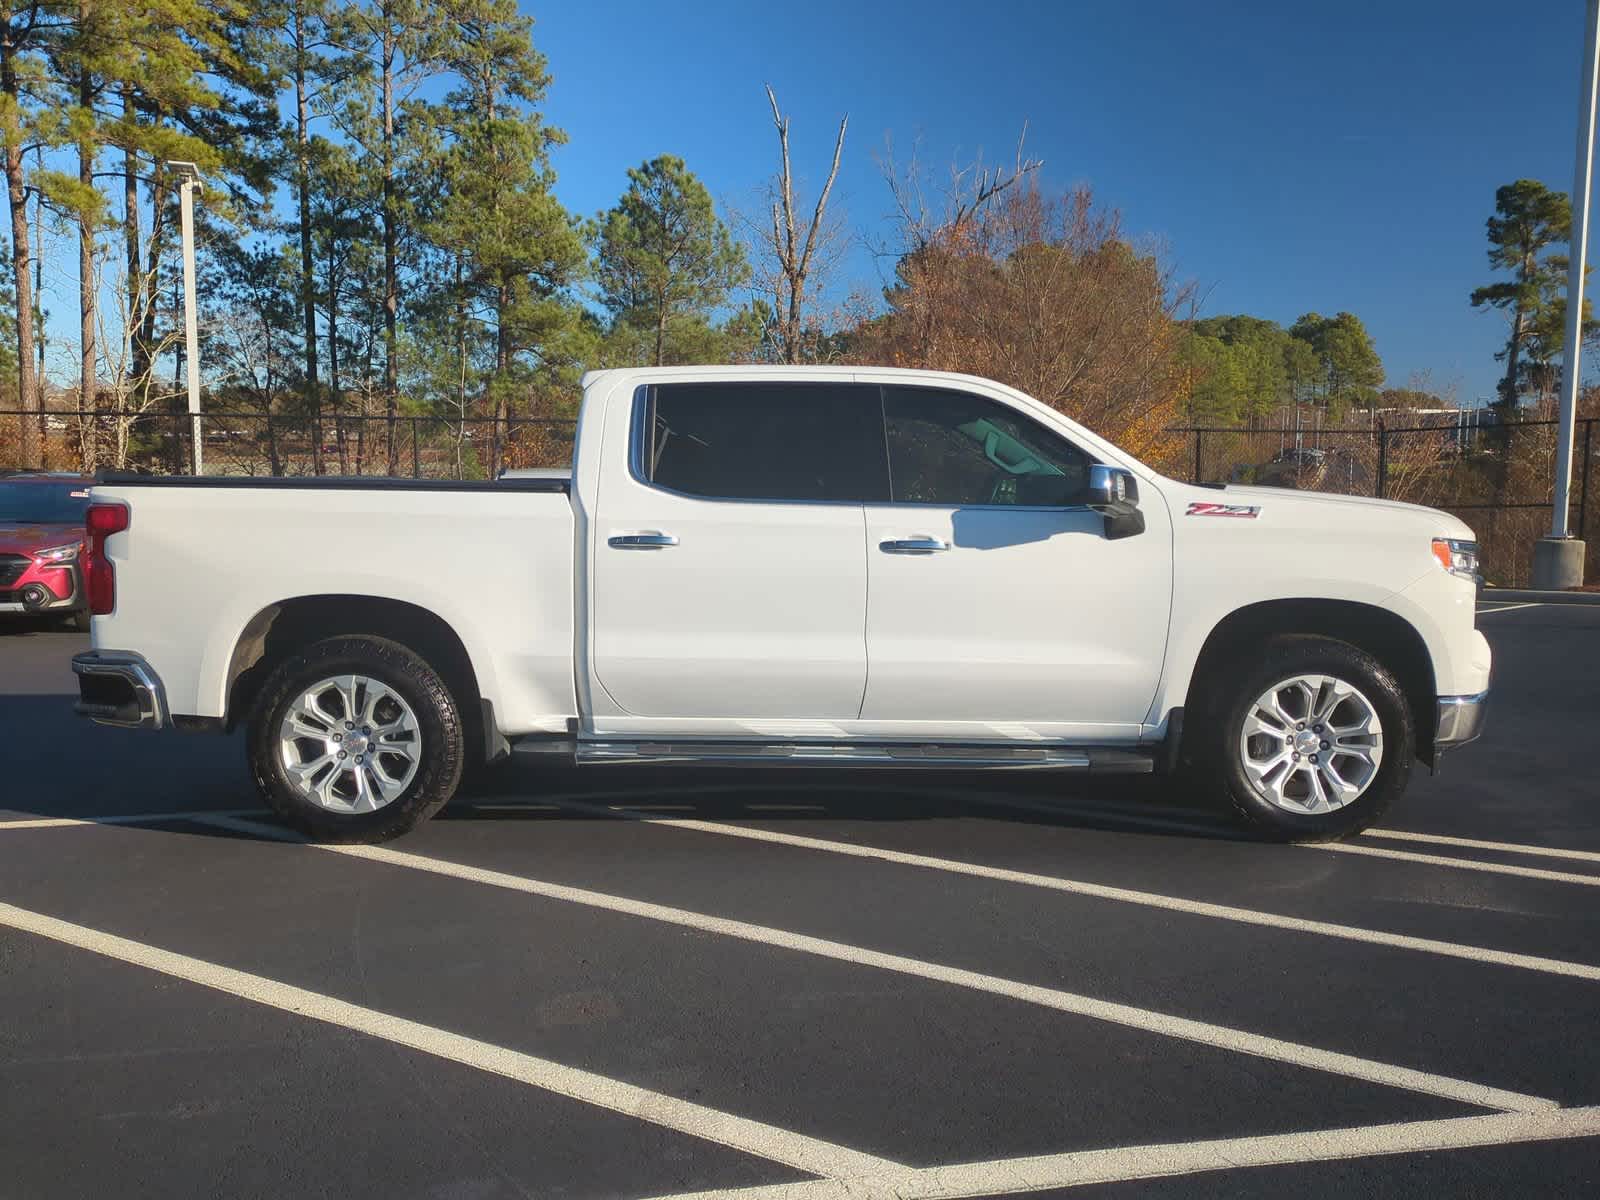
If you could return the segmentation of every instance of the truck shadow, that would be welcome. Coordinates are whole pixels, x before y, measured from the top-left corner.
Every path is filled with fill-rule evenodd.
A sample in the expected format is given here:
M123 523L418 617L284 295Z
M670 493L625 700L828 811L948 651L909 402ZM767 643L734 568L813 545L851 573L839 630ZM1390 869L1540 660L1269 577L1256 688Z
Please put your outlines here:
M434 819L449 821L541 821L610 820L628 816L778 823L826 820L885 822L974 819L1247 841L1250 835L1218 809L1169 780L1137 777L1088 777L1046 772L883 770L856 772L836 770L619 766L566 768L512 762L470 795L459 796Z
M515 756L476 788L456 797L435 821L560 822L619 820L614 808L651 816L730 821L795 822L817 821L903 822L966 819L1067 826L1186 837L1241 839L1243 831L1169 781L1146 778L1074 776L1042 772L977 772L614 765L560 767ZM0 785L0 813L25 818L113 819L130 816L262 809L245 763L242 736L144 732L95 726L74 716L70 693L0 694L0 742L13 766ZM177 818L174 823L188 833L247 836ZM141 826L153 830L173 827L157 821Z

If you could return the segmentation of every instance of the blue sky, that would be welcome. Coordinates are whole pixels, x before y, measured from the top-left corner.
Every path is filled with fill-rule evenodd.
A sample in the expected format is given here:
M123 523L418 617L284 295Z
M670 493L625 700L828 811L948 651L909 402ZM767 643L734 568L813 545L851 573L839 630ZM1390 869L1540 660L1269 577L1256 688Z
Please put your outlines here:
M1102 201L1121 209L1130 232L1163 238L1181 275L1199 285L1209 314L1243 311L1289 323L1304 311L1354 311L1368 323L1394 385L1421 371L1468 403L1491 397L1503 319L1468 307L1468 292L1489 279L1484 228L1496 186L1523 176L1571 189L1583 13L1582 0L1544 0L1512 9L1478 0L1214 3L989 0L980 5L943 0L765 5L719 0L605 0L544 5L524 2L555 79L545 111L572 139L555 157L560 199L586 216L615 202L629 167L663 151L680 154L720 200L746 201L775 163L776 147L761 85L771 81L792 121L797 168L816 179L824 171L838 117L848 112L851 127L837 196L857 230L879 231L891 205L873 157L889 132L902 149L920 134L924 160L936 167L981 150L1008 162L1023 122L1050 185L1091 184ZM877 262L861 247L848 260L845 279L878 286Z

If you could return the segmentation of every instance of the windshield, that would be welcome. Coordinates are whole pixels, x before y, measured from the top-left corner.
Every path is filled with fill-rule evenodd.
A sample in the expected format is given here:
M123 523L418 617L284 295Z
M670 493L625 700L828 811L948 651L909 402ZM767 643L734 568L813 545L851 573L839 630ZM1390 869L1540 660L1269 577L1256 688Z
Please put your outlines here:
M66 482L60 484L48 483L0 482L0 523L29 524L83 524L88 503L88 488L86 484Z

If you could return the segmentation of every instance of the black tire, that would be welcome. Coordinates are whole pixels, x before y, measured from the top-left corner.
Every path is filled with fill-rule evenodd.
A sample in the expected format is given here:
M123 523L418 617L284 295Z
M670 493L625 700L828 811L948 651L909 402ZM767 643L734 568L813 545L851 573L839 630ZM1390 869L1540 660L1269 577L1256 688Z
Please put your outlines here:
M281 663L268 678L248 728L247 751L252 772L263 801L285 822L320 842L379 843L404 834L442 808L457 791L465 756L463 725L455 698L435 671L421 658L400 643L372 636L341 636L318 642ZM278 730L291 705L318 681L342 674L366 675L393 690L409 705L416 718L421 745L416 773L398 797L373 812L343 813L327 809L302 795L289 780L279 751Z
M67 625L76 632L85 633L89 632L91 628L91 613L87 610L80 610L67 617Z
M1374 657L1350 643L1316 636L1275 637L1246 661L1236 661L1223 677L1207 681L1194 733L1192 778L1205 781L1208 789L1258 836L1284 842L1318 842L1350 837L1377 822L1408 785L1415 748L1415 724L1410 705L1394 676ZM1245 720L1254 701L1275 684L1298 675L1328 675L1356 687L1370 702L1382 725L1382 760L1375 775L1358 798L1333 811L1312 814L1289 811L1259 794L1246 773L1239 746Z

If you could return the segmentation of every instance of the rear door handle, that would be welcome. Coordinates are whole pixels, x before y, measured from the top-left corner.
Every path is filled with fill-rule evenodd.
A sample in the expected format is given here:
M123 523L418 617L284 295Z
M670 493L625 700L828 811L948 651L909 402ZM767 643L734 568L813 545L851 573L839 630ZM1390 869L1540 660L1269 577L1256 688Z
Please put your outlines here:
M941 539L924 535L907 538L887 540L880 542L880 550L887 553L922 555L950 550L949 543Z
M652 550L676 546L680 543L676 536L658 531L646 531L642 532L614 535L608 538L608 545L613 548L628 550Z

